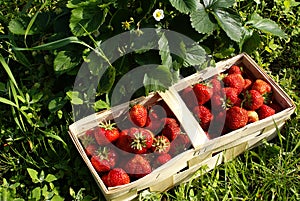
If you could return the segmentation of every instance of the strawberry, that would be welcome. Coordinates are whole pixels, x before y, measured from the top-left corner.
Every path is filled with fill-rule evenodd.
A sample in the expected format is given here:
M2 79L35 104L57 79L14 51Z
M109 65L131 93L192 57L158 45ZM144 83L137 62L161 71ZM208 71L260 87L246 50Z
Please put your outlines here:
M262 106L264 102L264 98L263 97L258 91L254 90L249 90L244 93L244 100L243 105L246 109L251 110L256 110Z
M180 94L184 102L186 103L187 107L191 109L191 108L195 107L198 103L195 93L194 94L193 87L191 86L189 86L187 87L180 92Z
M172 117L173 119L174 115L174 114L170 108L165 101L159 101L158 104L160 106L164 109L164 113L165 115L164 116L168 117Z
M264 104L258 109L258 115L260 120L266 118L275 114L275 110L269 106Z
M225 107L225 96L222 94L213 94L210 101L211 101L211 107L215 109L216 111L221 110Z
M209 139L214 139L212 138L218 137L222 135L222 130L223 132L225 121L226 115L226 111L227 110L223 109L214 114L214 117L210 124L209 131L208 129L209 135Z
M126 172L130 175L130 177L137 179L142 177L152 172L152 169L148 160L144 157L141 155L137 154L134 156L128 161L125 167Z
M170 154L166 153L161 153L163 154L159 154L156 158L153 163L153 169L154 169L164 164L173 158L172 157Z
M225 86L224 91L226 98L226 107L229 108L233 106L238 100L239 99L238 96L238 89L230 87L226 87Z
M94 136L94 129L89 129L84 135L80 137L81 142L84 148L84 150L88 157L92 156L95 152L97 148L97 147Z
M162 135L159 135L155 137L152 145L152 151L155 153L159 153L157 154L163 153L167 153L169 151L170 147L170 142L168 138L166 136Z
M111 170L110 170L107 176L107 182L110 187L122 185L130 183L130 178L128 174L121 168L115 168Z
M191 143L189 137L185 134L180 134L171 142L170 147L170 149L168 153L173 157L179 154L188 149L191 145Z
M236 106L234 106L227 110L226 114L226 118L225 122L227 127L232 130L235 130L239 128L243 127L247 124L248 120L248 114L247 110L244 109Z
M129 131L128 134L131 139L130 138L131 143L130 144L133 151L133 153L140 154L146 153L148 150L148 149L152 147L154 135L153 134L150 130L142 128L136 128L132 127Z
M259 121L259 117L256 111L247 111L248 115L248 123L252 123L258 121Z
M198 83L194 85L193 90L198 101L198 104L201 105L202 105L209 101L211 97L213 92L211 88L206 85L199 83Z
M210 110L206 107L202 105L198 105L200 106L196 106L193 110L193 112L198 120L199 123L203 130L207 131L209 127L211 120L212 122L213 116Z
M236 65L231 66L228 70L228 74L242 74L242 71L240 67Z
M210 86L212 87L212 91L214 95L222 93L222 88L223 88L222 84L223 85L219 79L218 76L214 76L209 82Z
M252 85L252 80L247 78L245 78L244 81L244 86L243 91L246 91L250 89Z
M143 105L137 104L130 109L129 114L130 119L136 126L140 127L144 127L147 121L148 112L146 108Z
M96 171L100 173L102 172L106 172L108 171L115 166L117 158L118 158L117 152L113 149L109 147L101 147L96 151L95 155L92 156L90 161L91 161L92 166L94 167Z
M177 136L178 135L182 132L181 131L180 127L177 122L176 119L172 118L165 118L165 124L162 131L162 135L166 136L169 140L170 141L174 140Z
M111 187L108 181L108 174L103 174L101 177L101 179L103 182L107 187Z
M264 81L265 80L260 79L256 79L253 84L251 88L252 90L256 90L257 91L261 94L264 95L262 94L270 93L272 90L271 85Z
M99 145L106 145L110 143L114 142L118 139L119 135L119 130L115 127L115 123L101 123L100 126L95 129L95 131L94 135L96 140Z
M223 81L225 86L228 87L236 88L238 90L238 94L240 94L243 90L245 82L243 76L240 74L229 74L223 78L222 81Z
M117 141L116 140L116 145L120 150L124 150L120 152L123 154L132 153L133 151L132 147L131 149L131 144L132 140L130 136L128 135L129 129L125 129L120 132L120 135Z
M155 133L159 133L161 131L163 124L163 123L162 119L166 117L165 111L164 110L161 106L155 105L149 109L148 114L147 121L144 128L145 128Z

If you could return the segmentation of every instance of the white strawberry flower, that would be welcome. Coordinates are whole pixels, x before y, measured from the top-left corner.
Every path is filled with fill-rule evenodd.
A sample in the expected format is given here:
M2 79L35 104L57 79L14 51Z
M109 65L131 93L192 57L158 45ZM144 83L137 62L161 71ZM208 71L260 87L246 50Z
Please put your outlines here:
M157 9L153 12L153 16L157 22L158 21L159 21L163 19L164 17L164 13L162 9Z

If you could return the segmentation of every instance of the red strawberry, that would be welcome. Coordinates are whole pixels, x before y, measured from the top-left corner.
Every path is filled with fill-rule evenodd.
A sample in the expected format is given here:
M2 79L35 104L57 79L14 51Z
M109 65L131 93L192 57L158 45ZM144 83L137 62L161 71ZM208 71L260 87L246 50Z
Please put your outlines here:
M179 134L171 143L169 152L168 153L173 157L183 152L188 149L191 145L191 143L189 137L185 134Z
M247 78L245 79L244 80L244 86L243 91L249 90L251 88L252 84L252 80L251 80Z
M108 174L103 174L101 177L101 179L103 182L107 187L111 187L108 181Z
M170 154L166 153L162 153L161 155L160 153L154 161L153 164L153 169L154 169L164 164L173 158L172 157Z
M85 148L84 146L84 150L88 157L90 157L94 155L98 147L96 144L91 144L87 145Z
M169 140L170 141L174 140L177 136L178 135L182 132L181 131L180 127L177 122L176 119L172 118L165 118L165 124L162 131L162 135L166 136Z
M225 106L225 96L222 94L223 95L219 94L213 94L211 98L211 107L215 109L214 110L218 111L219 110L223 109Z
M226 76L223 79L224 85L228 87L236 88L238 90L238 94L240 94L243 90L245 82L244 79L241 74L230 74Z
M203 84L199 83L194 85L193 90L198 101L198 104L201 105L202 105L209 101L212 95L212 93L213 93L211 88Z
M209 127L211 120L212 122L213 116L209 109L202 105L198 105L200 106L196 106L193 110L194 114L195 114L197 119L198 119L199 123L203 130L207 131Z
M158 104L160 106L164 109L164 115L165 113L167 117L174 117L174 113L172 111L166 103L167 102L161 101L159 101Z
M155 153L167 153L169 151L170 147L170 143L169 139L165 136L161 135L159 135L155 137L152 145L152 151Z
M101 126L100 127L96 127L94 135L96 140L99 145L106 145L110 143L114 142L118 139L119 135L119 130L115 127L113 126L116 124L112 123L103 123L99 125Z
M275 110L269 106L264 104L258 109L258 115L260 120L266 118L275 114Z
M242 74L242 72L240 67L236 65L231 66L228 70L228 74Z
M140 127L144 127L147 121L148 112L146 108L143 105L137 104L130 109L129 114L131 120L136 126Z
M99 148L96 152L91 158L91 163L96 170L96 171L100 173L102 172L106 172L108 171L115 166L118 156L115 150L109 147L101 147L103 148Z
M218 94L222 93L222 89L223 87L221 82L218 78L218 76L216 76L212 78L209 82L209 84L210 84L212 88L213 94Z
M213 138L221 136L224 129L225 120L226 116L226 111L227 110L223 109L214 114L214 117L210 124L209 131L209 139L213 139Z
M262 106L264 102L264 98L263 97L258 91L254 90L248 90L250 91L246 91L244 95L244 101L243 105L246 109L251 110L256 110Z
M234 130L238 129L239 128L243 127L247 124L248 120L248 114L247 110L244 109L236 106L234 106L227 110L226 115L226 125L229 129Z
M158 134L161 130L163 125L163 123L162 119L166 117L165 111L164 110L161 106L155 105L151 107L148 112L148 115L146 124L144 128L148 129L156 134L157 132Z
M270 93L272 90L271 85L264 81L260 79L256 79L253 84L251 88L252 90L256 90L257 91L261 94L264 95L262 94Z
M191 109L192 108L196 106L197 104L198 106L198 102L192 86L188 86L188 87L182 90L180 94L185 103L186 103L187 107Z
M134 128L134 127L129 130L128 135L130 136L131 140L130 146L133 151L133 153L140 154L146 153L148 150L148 149L152 147L154 135L153 134L150 130L142 128Z
M256 111L247 111L248 113L248 123L252 123L258 121L259 121L259 117Z
M133 158L128 161L125 167L126 172L130 175L130 177L137 179L142 177L152 172L152 169L148 160L141 155L137 154L133 157Z
M226 107L230 108L231 107L237 102L239 98L238 97L238 89L230 87L225 87L224 90L226 98Z
M88 157L92 156L95 152L97 148L97 147L94 136L94 129L89 129L84 135L80 137L81 142L84 148L84 150Z
M120 132L120 135L116 143L116 145L120 150L124 150L120 152L123 154L132 153L133 151L132 147L131 149L131 144L132 140L130 136L128 135L129 129L125 129Z
M108 183L110 187L122 185L130 183L130 178L128 174L121 168L115 168L111 170L110 170L107 176L107 183Z

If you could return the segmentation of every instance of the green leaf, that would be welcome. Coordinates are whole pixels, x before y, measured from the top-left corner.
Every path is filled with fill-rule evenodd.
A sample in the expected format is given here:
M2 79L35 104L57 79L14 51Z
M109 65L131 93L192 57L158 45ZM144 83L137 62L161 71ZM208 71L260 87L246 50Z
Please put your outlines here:
M250 30L245 33L239 45L240 47L240 52L245 52L249 54L251 54L260 44L260 37L258 33L256 31Z
M83 100L79 97L79 92L77 91L68 91L67 93L66 91L66 95L70 98L72 104L77 105L83 104Z
M49 183L54 181L58 179L57 178L55 175L49 174L48 174L45 179L45 181L47 181Z
M35 200L41 200L41 192L42 192L40 187L37 187L33 189L31 193L32 193L31 195L31 199L32 198Z
M176 8L176 9L182 13L185 13L186 14L191 12L195 10L196 10L197 6L197 1L195 0L169 0L172 6Z
M163 91L172 85L173 80L172 78L172 74L170 71L168 66L160 65L159 65L153 69L152 68L148 70L144 77L143 83L145 87L146 93L147 94L148 94L153 91Z
M59 51L54 60L54 70L58 73L60 74L69 70L77 66L80 62L78 58L78 57L73 56L72 52L70 51Z
M51 201L63 201L66 200L62 197L58 195L54 195L51 199Z
M97 6L86 6L84 7L80 7L73 9L71 13L70 24L70 28L72 32L75 36L85 36L95 31L104 23L106 15L107 15L108 11L108 9L102 9Z
M18 90L18 86L16 81L13 75L13 74L10 69L8 65L4 59L1 53L0 56L0 62L2 65L4 69L8 75L10 79L10 80L14 85Z
M200 33L207 34L211 33L212 32L216 29L216 25L212 20L210 14L207 12L202 4L199 5L201 6L198 6L197 10L191 13L190 16L191 24L194 29Z
M101 77L98 86L98 93L102 94L104 93L108 93L112 87L115 81L116 73L116 71L114 67L113 66L109 66Z
M162 64L163 65L167 66L170 70L172 66L172 58L170 53L169 44L168 46L168 41L164 33L162 33L160 38L158 42L159 50L159 55L161 56Z
M0 97L0 102L17 108L19 107L13 102L5 98Z
M235 2L235 0L205 0L203 1L205 6L205 7L214 9L223 8L228 8L232 6L233 6L233 5Z
M287 36L284 31L281 30L277 23L269 19L266 19L262 17L256 13L253 13L249 21L245 23L247 24L245 25L250 25L255 28L264 32L274 34L272 35L278 36L284 38L288 37Z
M186 48L186 53L184 62L184 66L193 66L200 65L204 63L206 58L206 53L204 49L199 45L196 44L191 47Z
M28 34L26 35L31 35L35 34L35 31L33 29L26 31L29 23L30 19L29 17L19 17L21 18L12 19L9 23L8 27L10 32L17 35L23 35Z
M85 1L79 0L69 0L67 4L67 7L70 8L75 8L87 6L96 6L102 3L102 0L89 0Z
M110 107L108 103L102 100L99 100L95 102L94 107L95 110L105 109L109 109Z
M49 102L48 107L49 111L52 113L53 113L63 108L64 106L67 102L67 100L63 97L57 97L53 99Z
M40 181L38 177L38 172L36 170L29 168L27 168L27 172L28 172L31 178L33 183L39 183Z
M220 26L225 32L229 37L231 39L234 41L238 42L241 40L242 36L242 29L241 18L235 13L228 9L215 9L213 13L218 22L218 23Z

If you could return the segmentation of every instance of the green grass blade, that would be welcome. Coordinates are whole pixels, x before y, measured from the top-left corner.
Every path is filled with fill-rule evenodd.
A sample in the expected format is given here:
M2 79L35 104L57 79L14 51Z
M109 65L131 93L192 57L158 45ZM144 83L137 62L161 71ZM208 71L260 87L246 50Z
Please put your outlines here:
M3 56L2 55L1 53L0 55L0 62L4 68L4 69L8 75L11 81L12 81L16 88L18 88L17 82L16 81L8 65L5 61Z
M0 98L0 102L2 102L3 103L14 107L18 107L16 104L9 100L5 98L1 97Z

